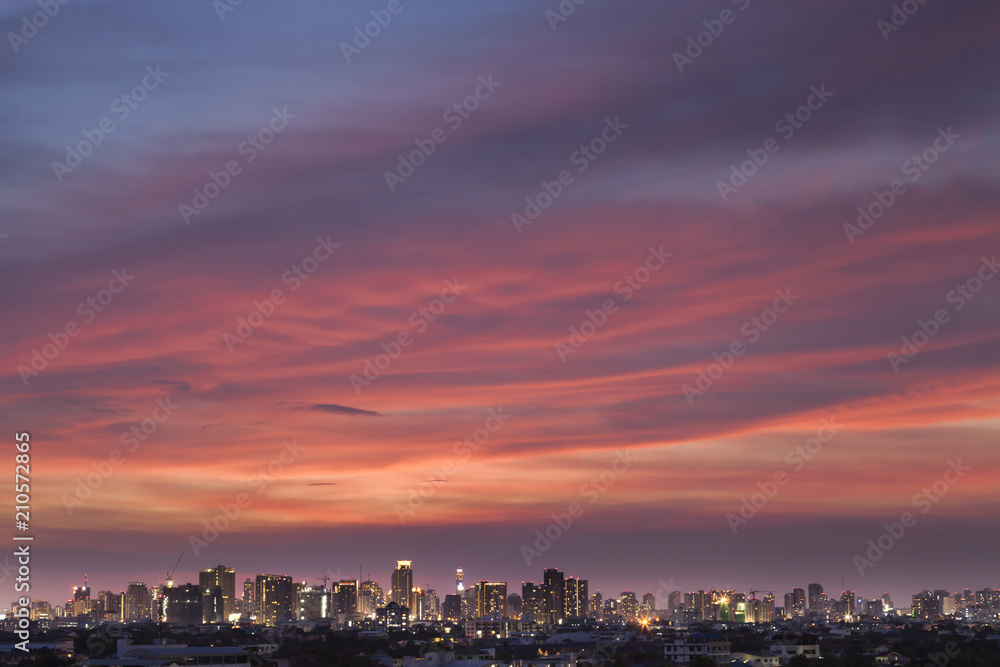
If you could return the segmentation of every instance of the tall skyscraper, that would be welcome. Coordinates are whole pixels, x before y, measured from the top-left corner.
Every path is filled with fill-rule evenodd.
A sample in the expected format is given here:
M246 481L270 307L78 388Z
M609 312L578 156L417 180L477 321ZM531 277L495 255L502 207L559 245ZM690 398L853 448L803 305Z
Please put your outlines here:
M74 601L89 600L91 599L91 591L87 581L87 575L85 575L83 586L73 588L74 595L73 599Z
M341 580L335 586L333 590L333 614L348 614L355 613L358 608L358 582L355 580Z
M805 600L805 591L801 588L793 588L792 595L792 605L789 609L786 604L786 614L790 617L800 617L804 616L806 607Z
M705 619L705 614L706 602L710 602L710 596L707 596L703 590L695 591L684 593L684 617L687 622L697 622Z
M506 604L507 600L507 582L489 582L484 580L478 583L476 589L476 600L477 608L476 617L481 618L491 617L504 618L507 614Z
M638 615L638 604L636 594L631 591L622 591L620 598L620 611L623 617L627 620L632 621L636 619Z
M179 586L169 586L162 589L162 601L164 613L164 622L180 625L199 625L202 621L202 609L200 587L189 583Z
M367 616L372 617L375 615L376 609L384 605L383 592L380 586L374 581L370 579L361 583L358 603L359 607L358 611Z
M85 574L83 586L73 587L73 599L67 602L67 607L72 609L72 615L84 615L92 613L93 609L93 602L91 599L91 591L87 581L87 577Z
M825 608L820 609L821 603L822 602L821 597L824 592L822 585L815 583L808 584L808 587L809 610L821 614L826 612Z
M397 603L397 605L406 607L412 612L416 606L413 593L413 581L412 562L408 560L399 560L397 563L397 568L393 571L391 583L391 600Z
M279 622L295 620L295 587L290 576L267 574L259 574L256 578L254 596L256 603L256 615L258 624L265 625L274 625Z
M571 577L565 579L564 584L564 615L567 617L577 617L586 618L589 606L588 591L588 584L587 580L578 579Z
M244 580L243 588L242 607L241 612L244 617L255 617L257 612L255 598L255 581L248 577Z
M462 615L462 597L457 594L450 594L445 596L445 598L442 609L443 620L453 622L458 622L463 620Z
M669 591L667 602L671 620L678 620L678 610L680 609L682 602L682 595L679 590ZM734 601L731 597L729 605L731 610L734 609Z
M464 590L464 574L463 570L460 566L456 572L456 590L457 594L461 596Z
M204 623L229 621L235 612L235 569L221 565L214 568L205 570L199 573L199 585L202 595L202 614Z
M766 593L763 599L760 609L759 623L769 623L774 620L775 596L773 593Z
M297 592L297 608L296 612L297 620L304 621L313 621L331 617L330 600L330 591L324 586L303 586Z
M545 620L547 607L547 597L544 585L537 585L533 582L522 582L522 610L521 615L523 620L534 622L541 622Z
M99 622L102 621L113 622L123 620L123 593L117 593L110 591L101 591L98 596L97 604L95 606L95 620Z
M139 621L152 619L152 600L149 588L142 582L129 582L125 591L123 617L125 621Z
M421 620L436 621L440 620L441 616L440 600L439 595L435 589L429 589L423 593L424 600L422 606L424 615Z
M855 591L851 590L843 591L840 599L844 609L844 613L852 616L856 616L856 608L857 596Z
M565 618L565 588L564 573L561 572L554 568L544 570L544 584L546 595L546 602L547 606L545 611L548 616L548 621L553 623Z

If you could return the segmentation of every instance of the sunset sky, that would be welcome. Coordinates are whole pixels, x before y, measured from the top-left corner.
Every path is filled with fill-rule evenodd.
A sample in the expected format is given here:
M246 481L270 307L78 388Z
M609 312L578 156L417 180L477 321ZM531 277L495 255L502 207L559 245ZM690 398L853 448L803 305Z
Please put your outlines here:
M1000 469L1000 187L1000 6L986 2L927 2L893 31L891 1L783 3L759 0L585 2L563 17L556 0L422 1L321 3L148 3L73 0L26 40L6 40L0 60L0 273L2 308L0 403L13 476L13 433L30 432L34 597L62 604L87 573L94 593L138 580L155 585L184 550L176 580L197 581L196 571L224 563L243 577L271 571L304 580L369 572L386 587L396 559L413 559L416 585L451 593L459 564L469 580L538 581L545 566L590 579L590 591L732 588L785 591L817 581L838 597L842 583L867 598L888 590L899 607L918 589L997 586ZM854 559L908 510L917 521L863 576ZM530 566L521 550L576 501L584 511ZM190 539L242 493L250 504L196 556ZM779 473L788 478L744 525L728 517ZM0 4L0 32L21 34L37 3ZM358 48L373 11L391 19ZM879 212L885 213L858 228L859 208Z

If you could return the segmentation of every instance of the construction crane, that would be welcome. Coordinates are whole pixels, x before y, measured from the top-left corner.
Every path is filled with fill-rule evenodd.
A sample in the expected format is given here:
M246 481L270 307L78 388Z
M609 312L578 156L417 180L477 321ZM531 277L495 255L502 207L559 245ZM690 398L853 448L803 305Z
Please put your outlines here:
M159 631L160 638L162 641L162 633L166 601L164 598L163 591L161 588L159 595L160 599L156 602L158 603ZM166 573L166 588L173 588L173 575L177 568L182 557L183 557L184 551L182 551L172 569Z
M177 568L182 557L183 557L184 551L182 551L177 560L174 566L171 570L166 573L166 579L167 587L173 587L173 575Z
M755 594L759 592L762 592L769 593L772 595L776 594L771 590L750 590L749 592L750 598L748 599L756 599Z

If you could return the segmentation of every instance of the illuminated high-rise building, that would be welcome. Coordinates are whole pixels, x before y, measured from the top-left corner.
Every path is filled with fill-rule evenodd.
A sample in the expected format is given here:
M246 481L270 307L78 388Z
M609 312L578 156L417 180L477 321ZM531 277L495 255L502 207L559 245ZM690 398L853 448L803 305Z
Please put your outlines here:
M855 591L849 590L843 591L840 599L843 605L844 613L853 616L856 614L856 606L857 596Z
M77 616L91 614L93 610L93 602L91 599L91 591L87 581L87 575L85 575L83 586L77 587L73 587L73 598L67 601L67 613Z
M548 617L548 622L554 623L565 618L565 590L564 573L561 572L554 568L544 570L544 584L546 595L546 613Z
M591 595L590 600L590 614L595 618L602 618L604 605L603 595L598 591Z
M199 573L199 585L202 596L202 623L226 622L232 619L235 614L236 589L234 568L219 565L214 568L205 570Z
M445 596L444 602L442 606L442 620L453 622L458 622L464 620L462 617L462 597L457 594L450 594Z
M707 596L703 590L696 591L692 591L684 594L684 619L688 622L698 622L705 619L706 598L710 602L710 596Z
M74 587L73 590L74 595L73 599L74 601L91 600L91 591L87 581L87 575L85 575L83 587Z
M766 623L771 623L774 619L775 601L775 597L773 593L767 593L762 600L760 615L760 620L757 622Z
M456 572L456 590L457 594L461 596L464 590L464 574L463 570L460 566Z
M507 614L506 604L507 600L507 582L490 582L483 580L476 585L476 603L477 609L476 614L477 618L504 618Z
M588 581L569 577L564 580L564 615L567 617L575 617L586 618L589 604L588 593Z
M634 621L638 616L638 604L635 593L632 591L622 591L619 602L620 604L620 613L627 621Z
M384 606L383 592L380 586L374 580L368 580L361 583L358 602L358 611L363 614L370 617L374 616L377 608Z
M260 574L256 576L254 596L256 603L256 616L258 624L273 626L280 622L295 620L295 587L291 577L287 576L270 574Z
M682 604L682 595L680 590L669 591L667 598L667 604L670 620L678 620L678 614ZM733 609L733 600L731 597L730 602L730 609Z
M243 584L243 588L242 607L241 611L243 616L248 618L256 616L255 589L255 581L247 576Z
M423 615L421 620L432 621L437 621L441 619L440 599L438 593L433 589L429 589L422 594L424 599L422 605Z
M115 622L123 620L123 593L117 593L110 591L101 591L98 596L97 604L95 606L95 621Z
M817 583L808 584L808 600L809 610L817 614L821 615L826 613L825 602L822 598L824 594L823 586Z
M164 622L185 626L190 625L199 625L202 621L201 595L199 586L190 583L179 586L165 586L162 590L162 599Z
M330 602L331 592L324 586L303 586L297 592L297 605L296 616L298 621L314 621L331 617Z
M152 600L149 589L143 582L131 582L127 584L124 599L123 620L128 621L139 621L152 619Z
M358 609L358 582L355 580L340 580L333 588L332 592L333 600L333 614L350 614L355 613Z
M42 600L31 600L31 611L30 616L31 620L49 620L53 618L53 611L50 604L46 601Z
M940 611L940 603L936 595L928 590L925 590L920 593L913 595L911 609L912 617L916 619L927 620L933 619Z
M522 603L521 616L522 620L534 622L541 622L546 619L547 599L544 586L534 584L534 582L522 582L522 591L521 595Z
M790 608L786 601L786 616L792 618L796 618L804 616L806 608L806 598L805 591L801 588L793 588Z
M408 560L399 560L397 563L397 568L393 571L391 583L391 601L402 607L406 607L411 613L416 605L414 600L413 581L412 561Z

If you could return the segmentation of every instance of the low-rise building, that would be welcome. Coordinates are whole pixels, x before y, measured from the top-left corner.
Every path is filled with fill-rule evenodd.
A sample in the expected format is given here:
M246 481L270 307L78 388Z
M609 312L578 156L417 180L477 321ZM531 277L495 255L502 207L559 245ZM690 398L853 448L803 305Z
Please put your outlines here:
M730 655L731 643L716 635L704 634L692 634L687 636L666 640L664 644L664 657L668 660L680 664L687 664L697 657L706 657L712 660L718 665L728 665L730 661Z

